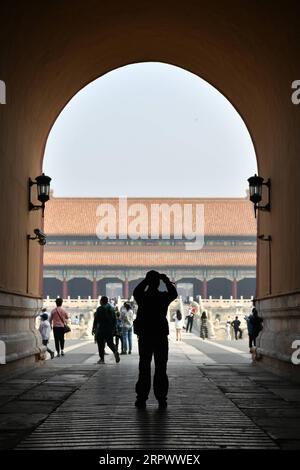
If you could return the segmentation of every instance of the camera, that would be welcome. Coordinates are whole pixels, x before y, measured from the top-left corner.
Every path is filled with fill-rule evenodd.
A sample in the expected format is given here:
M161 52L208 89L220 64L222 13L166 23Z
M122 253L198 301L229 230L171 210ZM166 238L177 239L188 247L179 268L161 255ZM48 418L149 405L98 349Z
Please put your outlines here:
M46 238L47 238L45 233L40 230L41 229L36 228L35 230L34 228L34 232L36 236L36 240L37 239L39 244L41 245L45 245L46 243Z
M45 245L46 243L46 238L47 238L45 233L40 230L41 229L35 228L34 231L35 237L31 237L30 235L27 236L28 240L37 240L40 245Z

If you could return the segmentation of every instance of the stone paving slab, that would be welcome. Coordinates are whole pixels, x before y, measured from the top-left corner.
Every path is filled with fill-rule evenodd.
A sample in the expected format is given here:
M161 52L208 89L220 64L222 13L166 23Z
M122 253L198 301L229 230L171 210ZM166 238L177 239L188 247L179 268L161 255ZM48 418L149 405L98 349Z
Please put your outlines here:
M19 398L19 400L24 401L31 401L48 402L52 401L59 402L62 400L66 399L70 394L70 389L68 386L68 390L64 391L65 390L56 391L58 390L48 390L44 391L39 389L24 393Z
M258 419L259 418L265 418L270 419L271 417L288 418L300 418L300 409L295 409L291 404L291 406L283 408L277 407L279 408L265 409L260 408L258 409L250 409L250 408L243 410L246 414L254 420Z
M273 388L273 387L269 389L276 395L288 401L289 402L296 402L300 403L300 394L298 389L292 388L286 389L288 388L279 388L281 389Z
M229 366L231 378L235 375L236 381L234 378L235 385L231 386L226 382L225 386L220 384L220 368L218 371L201 369L204 374L223 391L224 395L237 405L245 415L249 416L256 425L267 433L277 444L281 449L300 449L300 408L298 400L294 399L300 395L300 386L288 382L254 366L248 369L240 366ZM252 384L249 388L243 383L239 382L241 375L247 375ZM224 368L224 379L226 376L226 369Z
M31 402L15 400L6 404L4 407L0 408L0 415L4 413L5 414L9 413L14 414L20 414L25 413L29 414L36 413L44 413L49 414L55 408L59 405L60 401L40 401L34 400Z
M65 400L75 391L95 372L95 368L87 367L83 369L81 366L70 369L68 366L60 367L54 367L50 364L44 366L28 370L14 379L9 379L0 383L0 449L12 449L27 435L31 433L39 424L46 420L51 413Z
M37 425L48 417L48 413L34 413L30 414L26 413L21 413L15 412L17 413L0 413L0 431L12 430L21 429L19 430L26 429L30 429Z

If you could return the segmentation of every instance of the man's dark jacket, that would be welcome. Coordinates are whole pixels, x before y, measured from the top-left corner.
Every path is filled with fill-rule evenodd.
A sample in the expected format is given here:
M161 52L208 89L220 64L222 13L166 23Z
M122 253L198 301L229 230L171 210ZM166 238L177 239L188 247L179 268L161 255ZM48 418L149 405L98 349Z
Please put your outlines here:
M149 336L164 336L169 334L169 328L167 318L166 319L169 304L178 297L177 291L175 287L171 282L166 283L167 290L166 292L156 291L145 291L142 283L134 289L133 295L138 305L137 317L134 322L134 333L140 336L144 335Z
M112 336L115 334L116 322L116 317L114 308L108 303L107 304L99 306L95 314L93 326L93 331L95 331L95 339L97 340L98 337L103 337Z

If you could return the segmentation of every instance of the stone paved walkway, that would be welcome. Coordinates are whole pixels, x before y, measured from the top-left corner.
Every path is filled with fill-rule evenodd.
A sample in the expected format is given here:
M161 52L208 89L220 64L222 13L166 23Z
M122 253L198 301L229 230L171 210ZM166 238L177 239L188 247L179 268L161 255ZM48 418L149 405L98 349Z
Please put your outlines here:
M137 355L122 356L120 364L115 364L112 355L108 356L106 365L97 365L93 363L65 365L47 361L46 365L22 373L0 384L0 449L154 449L300 449L300 386L287 382L251 364L220 365L214 364L205 364L191 355L191 347L170 341L170 357L168 370L170 383L169 406L165 411L158 411L156 401L151 393L146 411L137 411L133 405L135 398L134 388L137 372Z

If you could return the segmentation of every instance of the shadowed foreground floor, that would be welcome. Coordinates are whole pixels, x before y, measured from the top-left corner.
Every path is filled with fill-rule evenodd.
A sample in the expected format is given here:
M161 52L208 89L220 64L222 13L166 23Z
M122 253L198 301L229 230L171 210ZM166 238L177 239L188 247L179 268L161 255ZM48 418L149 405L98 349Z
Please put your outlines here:
M190 347L184 343L178 344L171 340L168 372L170 381L169 406L165 411L158 411L157 402L151 394L146 411L137 411L133 405L135 399L134 386L137 375L138 357L136 353L129 356L122 356L120 364L115 364L112 355L106 356L107 364L97 365L91 362L82 364L66 364L49 361L43 366L23 373L0 384L0 444L2 449L177 449L222 449L226 448L241 449L300 449L300 386L283 380L254 365L244 363L231 365L205 364L196 354L192 355Z

